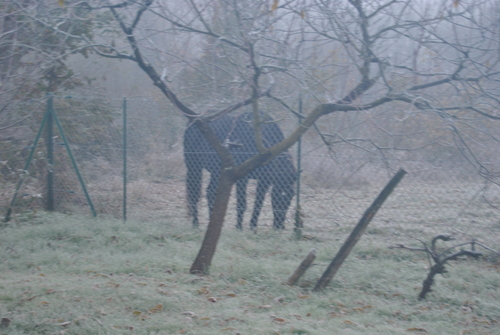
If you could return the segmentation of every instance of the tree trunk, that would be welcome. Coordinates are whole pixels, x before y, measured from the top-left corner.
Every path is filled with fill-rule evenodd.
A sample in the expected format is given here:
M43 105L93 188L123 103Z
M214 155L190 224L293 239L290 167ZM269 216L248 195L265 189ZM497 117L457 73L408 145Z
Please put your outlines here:
M235 183L234 172L232 168L226 169L223 168L219 181L216 193L215 202L203 242L198 254L190 270L190 274L208 274L212 259L215 253L217 244L221 233L227 209L232 187Z

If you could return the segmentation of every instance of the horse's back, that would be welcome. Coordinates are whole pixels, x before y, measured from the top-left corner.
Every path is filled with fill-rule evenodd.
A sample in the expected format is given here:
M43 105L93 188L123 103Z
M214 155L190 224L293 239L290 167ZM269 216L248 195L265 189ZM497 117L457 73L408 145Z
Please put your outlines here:
M239 165L259 153L256 146L251 113L247 113L237 116L232 116L226 115L208 123L221 142L226 144L233 157L235 165ZM184 155L188 169L194 165L200 168L204 168L213 173L218 172L221 163L219 157L200 131L193 123L186 130L184 134ZM272 160L272 161L252 171L247 177L251 179L262 180L271 179L271 183L277 174L295 174L295 170L289 154L285 152ZM284 140L284 136L278 125L273 121L271 117L262 114L262 137L264 146L268 148Z

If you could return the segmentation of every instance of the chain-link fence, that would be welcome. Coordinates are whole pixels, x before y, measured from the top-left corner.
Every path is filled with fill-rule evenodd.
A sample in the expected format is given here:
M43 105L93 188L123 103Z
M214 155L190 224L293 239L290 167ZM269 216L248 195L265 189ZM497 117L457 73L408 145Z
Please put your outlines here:
M270 229L281 220L287 230L293 228L298 214L303 222L305 234L332 231L341 237L349 231L398 168L403 167L408 173L377 215L369 229L389 231L392 242L427 240L438 234L448 233L463 241L475 239L496 250L500 249L500 224L498 218L500 202L500 189L492 180L480 175L455 144L442 137L441 129L431 122L426 131L412 118L402 118L395 128L391 124L384 129L398 129L390 134L381 128L382 119L361 113L336 115L322 119L302 139L300 147L300 161L297 146L244 180L248 205L242 227L248 230L255 198L264 200L258 223L259 229ZM35 212L49 207L47 195L51 189L55 211L85 213L92 216L92 206L97 214L141 220L175 220L187 228L191 226L188 204L197 202L196 195L186 196L186 184L192 183L198 192L197 179L188 179L183 149L183 135L188 123L174 108L163 100L136 98L110 101L72 97L53 97L53 105L63 133L54 122L52 134L48 133L46 123L36 147L32 147L48 109L47 99L28 101L18 107L23 119L0 134L1 208L4 214L12 207L11 222L22 222ZM250 129L248 116L243 113L216 121L230 120L216 131L239 163L256 151L253 137L244 136ZM295 116L272 114L276 123L266 122L263 128L265 146L273 145L298 125ZM192 143L186 150L186 164L191 159L197 172L204 166L216 174L219 161L213 166L214 153L203 149L207 144ZM207 188L210 195L210 175L205 171L200 179L201 191L198 215L202 227L208 220ZM238 222L236 189L234 191L225 225L232 228ZM79 179L79 173L93 205L90 205ZM498 144L486 140L478 145L485 147ZM284 220L276 219L287 208ZM47 179L48 173L53 176L52 187ZM11 203L18 185L17 199ZM270 189L264 199L262 189ZM72 156L79 170L73 167ZM297 173L290 177L291 170Z

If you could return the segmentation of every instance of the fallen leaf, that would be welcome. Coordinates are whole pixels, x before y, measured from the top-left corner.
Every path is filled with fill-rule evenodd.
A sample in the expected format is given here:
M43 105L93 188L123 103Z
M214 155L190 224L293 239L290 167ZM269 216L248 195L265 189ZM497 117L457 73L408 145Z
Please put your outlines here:
M163 309L163 305L161 304L159 304L154 307L150 309L149 310L150 313L154 313L161 312Z
M423 328L414 327L412 328L407 329L407 331L423 332L427 333L427 330Z
M344 320L343 323L351 325L358 325L356 323L349 320Z
M353 310L358 312L362 312L373 307L372 305L364 305L366 306L358 307L354 307Z
M107 282L108 285L114 288L117 288L121 285L113 282Z
M279 323L283 323L286 322L286 319L280 317L274 316L276 315L271 315L272 320Z
M108 278L108 276L103 274L97 273L93 276L96 277L101 277Z
M205 288L201 288L197 290L197 293L200 295L207 295L211 292L207 289Z
M309 295L303 294L299 294L296 296L300 299L306 299L310 297Z
M210 297L206 299L208 300L208 301L213 303L217 302L217 298L213 297Z

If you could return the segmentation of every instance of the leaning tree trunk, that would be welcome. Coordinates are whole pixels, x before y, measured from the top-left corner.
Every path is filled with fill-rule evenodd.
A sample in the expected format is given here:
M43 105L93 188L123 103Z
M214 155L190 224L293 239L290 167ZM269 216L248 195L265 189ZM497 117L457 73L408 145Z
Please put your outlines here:
M221 233L227 209L232 187L235 182L234 172L232 168L223 169L220 177L216 193L215 201L205 236L202 245L196 258L190 270L190 274L208 274L212 259L215 253L217 244Z

